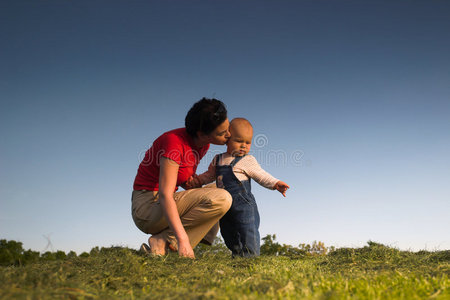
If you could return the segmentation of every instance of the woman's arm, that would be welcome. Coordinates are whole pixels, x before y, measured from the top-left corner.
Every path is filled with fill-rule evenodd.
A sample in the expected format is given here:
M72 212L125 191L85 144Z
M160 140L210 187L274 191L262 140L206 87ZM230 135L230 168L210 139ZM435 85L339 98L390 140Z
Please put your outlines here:
M215 167L217 155L216 155L211 162L208 168L208 170L198 176L199 182L200 180L201 185L205 185L206 184L211 183L216 180L215 175Z
M173 195L175 190L178 173L179 165L172 160L161 156L160 163L159 190L159 197L163 210L165 216L168 222L170 229L173 231L178 242L178 252L180 256L184 257L195 258L194 253L190 243L189 238L181 222Z

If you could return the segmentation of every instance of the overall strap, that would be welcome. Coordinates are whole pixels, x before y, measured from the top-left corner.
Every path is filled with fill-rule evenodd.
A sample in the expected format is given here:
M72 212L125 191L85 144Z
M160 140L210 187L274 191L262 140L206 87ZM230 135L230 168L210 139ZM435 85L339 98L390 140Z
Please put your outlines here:
M235 179L238 183L241 188L245 194L247 194L249 193L251 189L250 184L251 179L249 177L248 182L248 184L250 189L248 190L247 191L246 185L241 182L236 176L233 171L233 175ZM230 164L231 168L233 169L236 164L247 155L243 155L245 156L241 156L235 157L235 158Z
M215 166L218 166L220 159L222 156L222 154L218 154L216 157L215 164Z
M231 167L234 167L236 163L240 161L241 159L245 157L245 155L243 156L239 156L235 157L235 158L230 164Z

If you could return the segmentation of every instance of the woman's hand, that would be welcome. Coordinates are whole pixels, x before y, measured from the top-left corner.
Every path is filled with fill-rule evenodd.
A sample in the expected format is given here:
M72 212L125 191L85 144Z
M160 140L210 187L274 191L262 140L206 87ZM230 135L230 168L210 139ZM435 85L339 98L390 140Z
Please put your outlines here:
M279 191L284 197L286 197L286 193L287 189L291 188L289 186L289 185L284 182L280 181L279 181L275 184L274 189L275 189Z
M181 240L178 241L178 253L180 257L184 257L188 258L195 259L195 255L191 246L188 239L187 241Z
M193 174L185 183L181 185L185 190L196 188L198 188L202 187L202 183L199 176L197 174Z

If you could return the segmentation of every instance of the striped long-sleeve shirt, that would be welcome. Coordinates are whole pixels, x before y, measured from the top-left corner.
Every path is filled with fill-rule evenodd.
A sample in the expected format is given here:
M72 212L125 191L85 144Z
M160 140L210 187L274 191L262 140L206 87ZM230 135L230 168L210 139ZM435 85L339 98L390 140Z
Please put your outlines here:
M237 178L242 181L251 178L255 180L259 184L269 189L274 189L275 185L279 180L274 177L263 169L259 164L255 157L251 155L246 155L234 165L233 170L234 173ZM212 182L216 179L215 176L215 165L217 154L213 159L209 166L207 171L199 175L202 184L207 184ZM233 161L235 157L227 153L222 153L220 161L219 159L218 165L229 165Z

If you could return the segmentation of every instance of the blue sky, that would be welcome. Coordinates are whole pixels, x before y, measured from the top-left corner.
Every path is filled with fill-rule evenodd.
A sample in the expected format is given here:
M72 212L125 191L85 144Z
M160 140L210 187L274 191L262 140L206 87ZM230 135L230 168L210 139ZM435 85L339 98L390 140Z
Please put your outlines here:
M287 198L253 184L261 215L261 236L276 233L279 242L295 245L319 240L328 245L358 247L371 240L405 249L450 249L450 243L450 21L450 2L443 1L1 1L0 9L0 237L22 241L25 248L44 251L49 236L55 250L87 251L94 246L122 245L137 248L147 237L133 225L130 212L132 183L142 155L155 138L165 131L183 126L185 114L193 103L204 96L220 98L227 105L230 117L245 117L252 122L258 142L253 145L253 153L268 172L291 185ZM212 156L226 149L215 145L201 163L198 171L204 171Z

